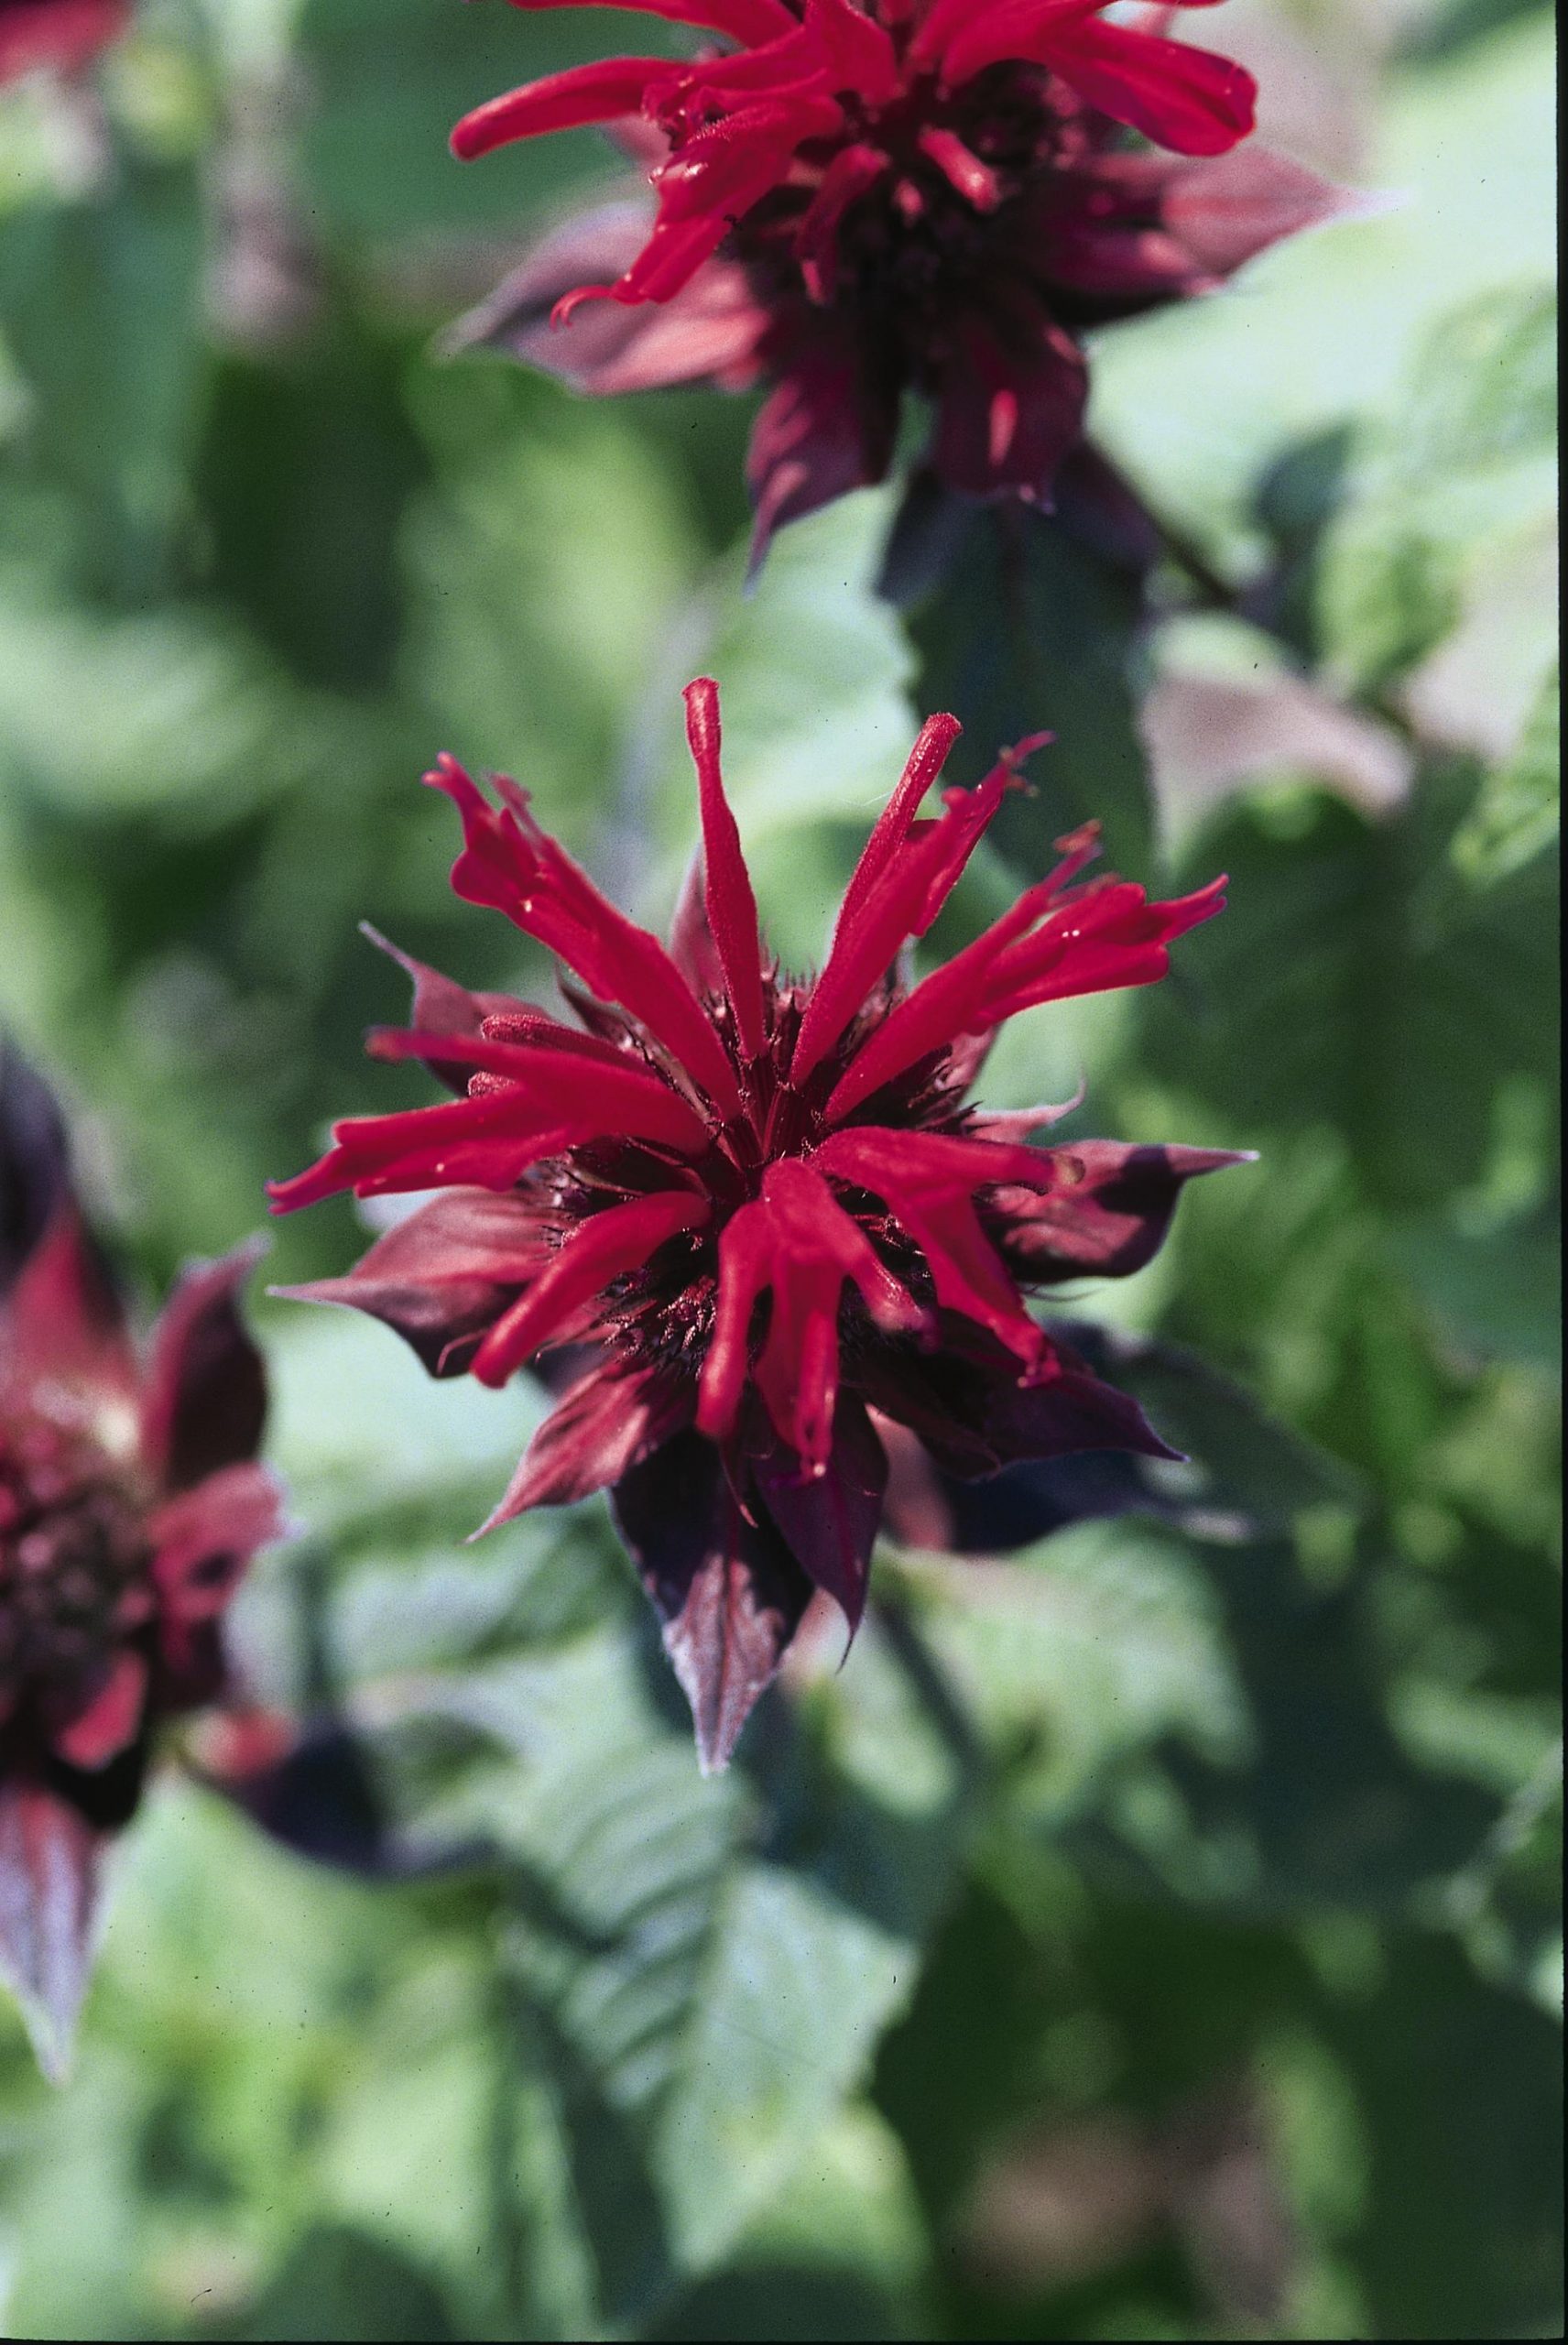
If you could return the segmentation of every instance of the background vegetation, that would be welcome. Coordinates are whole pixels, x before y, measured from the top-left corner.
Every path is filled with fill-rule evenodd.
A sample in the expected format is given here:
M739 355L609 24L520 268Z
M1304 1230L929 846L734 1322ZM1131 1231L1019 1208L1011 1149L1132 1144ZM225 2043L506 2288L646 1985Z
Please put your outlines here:
M276 1440L303 1535L260 1567L238 1624L257 1688L332 1719L288 1822L337 1868L299 1854L173 1766L127 1842L74 2082L51 2095L0 2011L0 2274L6 2333L35 2337L1518 2337L1559 2334L1554 1501L1551 20L1502 0L1233 0L1221 44L1261 71L1276 142L1398 204L1275 253L1220 300L1103 338L1095 429L1189 546L1142 622L1125 576L1043 534L1007 635L979 538L958 601L902 619L870 591L889 504L866 494L784 534L754 599L740 602L744 403L699 393L596 407L494 362L438 363L432 338L605 154L587 137L458 169L443 136L463 106L625 26L427 0L151 0L86 91L12 90L0 119L0 1016L70 1094L98 1208L148 1286L258 1223L260 1182L307 1159L328 1116L425 1095L358 1052L402 986L354 931L361 916L473 983L547 981L511 933L448 897L450 813L416 780L438 747L515 772L613 890L662 915L694 829L676 692L705 664L724 683L735 791L773 937L802 966L920 712L957 704L976 755L1040 722L1061 736L998 848L971 872L952 935L986 918L1078 813L1099 810L1122 867L1177 886L1229 869L1233 903L1158 993L1037 1014L995 1062L997 1100L1091 1093L1070 1129L1260 1149L1260 1165L1200 1184L1162 1260L1086 1311L1194 1347L1254 1395L1267 1423L1218 1387L1165 1515L1076 1528L1006 1565L883 1554L884 1603L844 1672L821 1649L760 1711L730 1778L706 1783L606 1518L539 1516L465 1550L542 1402L430 1384L379 1328L269 1304ZM346 1204L279 1228L279 1279L341 1268L359 1239Z

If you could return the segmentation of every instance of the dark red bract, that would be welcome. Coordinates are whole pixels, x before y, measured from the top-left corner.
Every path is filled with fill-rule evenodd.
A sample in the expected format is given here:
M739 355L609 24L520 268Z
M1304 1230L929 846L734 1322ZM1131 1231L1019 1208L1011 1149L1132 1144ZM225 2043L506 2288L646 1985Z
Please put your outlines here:
M266 1408L262 1363L237 1317L236 1294L255 1259L251 1249L185 1274L139 1356L131 1343L122 1306L55 1166L43 1227L12 1236L30 1205L23 1177L42 1160L34 1140L19 1144L23 1114L39 1129L38 1081L5 1058L0 1102L13 1121L0 1153L0 1966L19 1991L47 2067L62 2062L87 1971L101 1846L136 1810L158 1721L213 1700L227 1682L220 1619L252 1556L279 1528L278 1489L256 1456Z
M599 392L710 377L733 386L768 377L777 385L758 420L749 459L760 552L774 527L887 471L907 390L933 405L932 464L949 489L1047 501L1060 463L1080 436L1087 384L1082 329L1213 288L1264 245L1338 208L1335 192L1301 168L1270 155L1230 155L1253 126L1254 83L1238 65L1153 31L1103 21L1104 0L627 0L654 13L722 34L732 46L684 65L648 56L583 65L505 94L463 119L452 137L459 157L581 123L628 124L650 163L656 213L624 204L573 222L549 240L457 335L502 346ZM519 7L572 5L572 0L513 0Z
M959 729L951 717L931 718L853 875L822 974L800 983L770 961L720 772L718 691L703 680L686 694L704 841L667 947L609 904L533 819L524 791L497 778L498 806L449 758L428 778L457 805L465 833L452 883L465 900L498 909L565 963L577 1028L506 997L474 995L416 964L413 1026L373 1034L373 1053L425 1062L460 1094L451 1103L343 1122L321 1162L272 1191L279 1211L352 1189L360 1197L441 1190L379 1240L350 1276L293 1292L364 1309L398 1329L432 1371L498 1385L545 1353L576 1366L490 1522L608 1487L694 1710L704 1763L722 1763L818 1587L858 1622L887 1470L879 1424L904 1426L945 1471L986 1476L1008 1462L1107 1447L1170 1456L1136 1406L1047 1336L1022 1294L1081 1274L1134 1270L1157 1248L1183 1181L1235 1159L1214 1151L1028 1144L1052 1110L986 1117L965 1102L996 1028L1027 1006L1159 979L1173 939L1221 909L1221 883L1169 904L1118 878L1083 879L1097 845L1092 829L1062 843L1063 861L964 952L915 985L903 974L906 947L930 928L1033 746L1007 755L975 791L949 790L934 819L919 812Z
M0 85L39 69L66 73L80 71L125 28L132 14L132 0L0 0Z

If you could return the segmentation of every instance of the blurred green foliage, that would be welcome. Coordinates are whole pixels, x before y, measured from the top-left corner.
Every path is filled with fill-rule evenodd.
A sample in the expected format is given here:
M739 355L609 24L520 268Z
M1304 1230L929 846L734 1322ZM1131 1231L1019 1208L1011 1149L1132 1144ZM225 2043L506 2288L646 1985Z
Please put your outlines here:
M775 942L804 966L922 707L951 698L979 756L1029 724L1060 735L947 924L971 933L1089 811L1137 876L1191 884L1228 868L1232 900L1161 988L1020 1020L992 1064L998 1099L1092 1092L1073 1129L1261 1150L1261 1164L1198 1185L1160 1261L1087 1310L1191 1344L1275 1415L1263 1432L1214 1387L1189 1433L1214 1476L1175 1523L1086 1525L1005 1566L883 1554L884 1602L844 1671L816 1651L759 1712L731 1778L703 1783L645 1614L600 1511L533 1519L464 1550L542 1402L429 1383L378 1329L264 1309L300 1542L259 1570L238 1624L256 1687L351 1719L372 1754L399 1881L357 1881L286 1852L212 1794L171 1772L128 1841L74 2084L51 2098L0 2013L0 2279L8 2334L142 2337L1492 2337L1560 2334L1552 938L1556 791L1547 21L1532 8L1237 0L1238 38L1300 87L1299 142L1404 203L1271 255L1232 296L1105 338L1096 428L1192 554L1160 573L1152 626L1122 580L1041 528L1017 577L983 536L964 554L968 596L900 618L870 591L890 503L866 495L786 533L753 600L741 601L743 405L691 394L597 408L491 363L437 364L432 338L570 189L609 168L587 139L456 169L443 133L463 104L617 38L616 25L403 0L145 0L134 34L80 90L14 89L0 111L0 1015L71 1096L95 1202L149 1283L256 1225L261 1180L304 1162L328 1117L422 1094L357 1050L401 987L354 931L360 916L474 983L548 983L518 938L447 895L448 810L415 785L437 748L515 772L613 890L662 914L691 843L677 687L705 663L722 679L734 791ZM1149 686L1196 693L1207 668L1263 700L1284 675L1394 756L1392 790L1289 742L1253 774L1163 753ZM278 1230L280 1278L341 1268L358 1236L346 1205Z

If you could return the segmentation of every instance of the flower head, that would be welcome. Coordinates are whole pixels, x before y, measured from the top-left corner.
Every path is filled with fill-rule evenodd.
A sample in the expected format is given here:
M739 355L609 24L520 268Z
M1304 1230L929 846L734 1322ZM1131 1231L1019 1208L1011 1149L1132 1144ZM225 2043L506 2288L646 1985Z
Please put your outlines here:
M959 728L950 716L931 719L854 872L821 975L798 982L769 958L721 773L717 687L701 680L686 694L703 838L667 946L612 906L533 819L525 791L497 777L495 802L449 758L427 779L456 804L464 834L452 884L467 901L496 908L561 958L575 1027L507 997L472 994L416 963L413 1024L372 1034L376 1056L423 1061L459 1095L446 1104L344 1121L320 1162L272 1189L279 1211L349 1190L362 1197L438 1191L377 1242L350 1275L292 1292L366 1310L400 1331L436 1376L467 1373L494 1387L549 1354L567 1386L489 1522L608 1488L692 1705L704 1763L722 1763L817 1588L859 1621L887 1471L881 1425L905 1427L947 1471L983 1476L1011 1461L1105 1447L1171 1456L1136 1406L1051 1339L1025 1306L1024 1292L1093 1271L1130 1271L1155 1251L1183 1180L1234 1159L1208 1151L1028 1144L1053 1111L985 1116L965 1099L997 1028L1028 1006L1159 979L1174 939L1221 908L1221 883L1166 904L1125 880L1083 877L1097 849L1092 828L1062 843L1062 861L970 946L917 984L906 974L906 948L929 930L1033 746L1007 754L975 791L948 790L935 817L920 813Z
M255 1259L253 1248L189 1271L178 1284L141 1354L131 1342L123 1306L70 1194L59 1123L40 1082L9 1053L0 1058L0 1965L20 1993L46 2066L60 2066L85 1980L102 1844L136 1808L158 1723L214 1699L226 1684L220 1619L255 1551L279 1530L278 1489L256 1457L266 1407L263 1363L237 1317L237 1292Z
M776 386L757 421L749 464L760 551L774 527L887 471L905 392L920 394L934 409L931 463L949 489L1047 501L1058 466L1079 438L1087 387L1082 329L1213 288L1264 245L1335 209L1339 198L1312 174L1271 155L1230 155L1253 126L1254 82L1231 61L1142 27L1103 21L1106 0L627 0L627 4L720 34L729 45L683 65L659 57L620 58L568 70L497 97L459 123L452 143L465 159L513 140L586 123L627 125L650 169L657 208L618 205L561 229L458 332L458 340L493 342L599 392L709 377L735 386L766 376ZM572 0L513 0L524 8Z
M0 85L39 69L69 73L82 70L128 26L133 0L0 0Z

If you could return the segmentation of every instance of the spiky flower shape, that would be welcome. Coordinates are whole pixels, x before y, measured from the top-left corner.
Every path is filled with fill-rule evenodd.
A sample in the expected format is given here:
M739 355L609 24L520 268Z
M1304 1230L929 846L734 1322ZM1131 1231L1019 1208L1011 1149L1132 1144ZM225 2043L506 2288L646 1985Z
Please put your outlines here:
M399 1330L434 1373L499 1385L543 1354L564 1355L574 1376L489 1522L607 1489L691 1704L704 1765L722 1764L818 1588L859 1622L887 1471L879 1423L905 1427L945 1470L984 1476L1012 1461L1106 1447L1171 1456L1136 1406L1051 1339L1025 1307L1023 1291L1084 1273L1134 1270L1159 1246L1182 1181L1233 1159L1212 1151L1027 1144L1051 1112L982 1115L964 1097L1000 1025L1028 1006L1159 979L1173 939L1221 909L1221 883L1166 904L1125 880L1082 878L1097 848L1092 828L1062 843L1063 860L967 949L915 985L904 974L906 947L933 922L1034 743L1007 755L975 791L948 790L934 819L919 812L960 728L950 716L931 718L853 874L822 974L796 982L770 960L721 773L718 689L703 679L685 695L703 837L668 947L610 904L533 818L524 791L496 777L497 805L449 758L426 778L459 809L465 840L452 877L461 897L499 910L565 963L577 1029L506 996L474 995L417 964L413 1026L372 1033L375 1056L422 1060L463 1096L449 1104L345 1121L321 1162L271 1192L282 1212L349 1190L362 1197L438 1190L343 1278L289 1292L363 1309Z
M46 2067L62 2066L89 1967L103 1845L136 1811L159 1723L216 1699L227 1684L221 1618L255 1552L280 1530L278 1488L256 1457L267 1403L262 1361L238 1318L237 1292L256 1257L251 1248L190 1271L177 1284L141 1355L132 1343L124 1309L71 1194L58 1121L43 1085L10 1053L0 1052L0 1970L17 1990Z
M1059 465L1079 439L1087 388L1083 329L1213 288L1271 241L1340 208L1337 191L1283 158L1230 153L1253 127L1254 82L1233 62L1142 27L1103 21L1105 0L623 0L623 4L722 35L730 45L684 64L651 56L609 59L557 73L496 98L460 122L452 143L464 159L514 140L593 122L616 126L649 164L657 211L622 205L568 223L457 332L457 341L492 343L601 393L707 377L736 387L764 376L777 385L755 428L749 467L761 552L773 528L887 472L906 391L933 405L932 467L951 491L1048 500ZM575 5L575 0L512 0L520 8Z
M35 71L47 70L65 74L81 71L128 26L133 0L0 0L0 85Z

